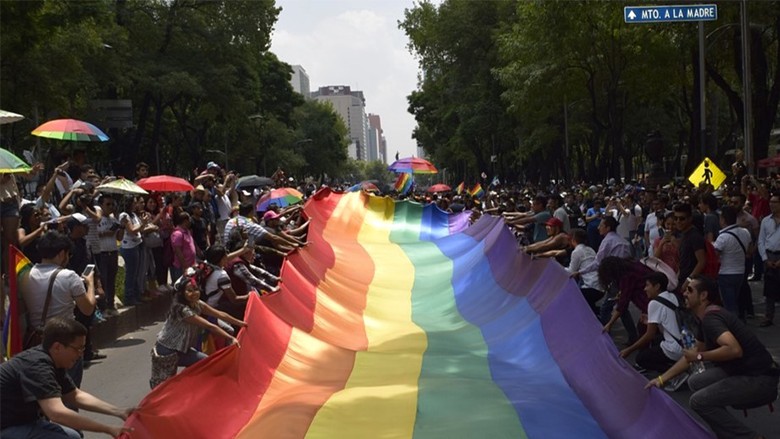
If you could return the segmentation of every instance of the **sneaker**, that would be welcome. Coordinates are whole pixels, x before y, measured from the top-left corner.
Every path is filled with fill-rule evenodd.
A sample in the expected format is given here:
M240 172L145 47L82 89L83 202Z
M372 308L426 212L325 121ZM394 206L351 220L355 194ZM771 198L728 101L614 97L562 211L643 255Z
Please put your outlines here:
M85 361L92 361L99 360L107 358L108 357L104 354L100 353L100 352L96 350L91 352L85 353L84 358Z
M632 366L638 373L643 374L648 371L644 368L636 363L635 362Z
M103 313L104 317L110 317L118 315L118 311L114 308L107 308Z
M686 383L689 376L689 372L683 372L670 380L665 384L664 389L669 392L674 392L678 390L682 385Z
M762 321L761 321L758 326L761 327L768 327L773 325L773 321L771 320L766 319Z

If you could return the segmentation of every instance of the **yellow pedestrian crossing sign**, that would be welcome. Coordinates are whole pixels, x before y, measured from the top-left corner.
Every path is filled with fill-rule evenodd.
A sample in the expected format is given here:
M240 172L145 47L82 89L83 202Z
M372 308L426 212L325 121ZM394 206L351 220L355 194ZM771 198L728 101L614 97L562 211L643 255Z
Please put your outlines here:
M716 166L712 160L706 157L704 159L688 178L688 179L693 185L697 187L702 183L711 184L716 189L726 180L727 176Z

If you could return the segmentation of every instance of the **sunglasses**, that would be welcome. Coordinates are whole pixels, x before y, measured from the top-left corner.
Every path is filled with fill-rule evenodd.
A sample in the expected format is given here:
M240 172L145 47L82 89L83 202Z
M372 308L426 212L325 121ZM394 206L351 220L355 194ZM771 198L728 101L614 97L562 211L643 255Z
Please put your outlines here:
M679 216L675 215L674 218L675 220L679 221L683 221L688 219L688 217L686 216Z

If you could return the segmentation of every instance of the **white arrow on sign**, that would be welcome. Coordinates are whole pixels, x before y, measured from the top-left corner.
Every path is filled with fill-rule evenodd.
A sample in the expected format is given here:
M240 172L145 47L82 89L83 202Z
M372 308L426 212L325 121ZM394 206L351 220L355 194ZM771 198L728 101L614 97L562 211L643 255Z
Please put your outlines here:
M632 9L628 15L628 18L632 20L636 18L636 15Z

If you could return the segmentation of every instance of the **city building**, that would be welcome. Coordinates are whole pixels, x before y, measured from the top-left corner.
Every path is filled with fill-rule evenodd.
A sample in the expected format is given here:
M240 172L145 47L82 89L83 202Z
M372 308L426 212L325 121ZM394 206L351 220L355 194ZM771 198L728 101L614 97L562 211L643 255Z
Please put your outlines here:
M369 124L368 117L365 111L365 98L362 91L352 91L349 86L339 85L337 86L327 86L321 87L316 91L311 94L312 98L322 102L329 102L345 123L349 131L350 143L348 150L348 157L359 160L368 160L369 128Z
M380 160L383 162L387 163L387 151L386 140L382 129L380 116L376 114L369 114L368 116L370 129L369 146L369 155L368 153L369 160Z
M292 75L290 80L293 90L303 95L307 99L309 99L311 95L310 88L310 80L308 75L303 67L299 65L291 65L292 71Z

